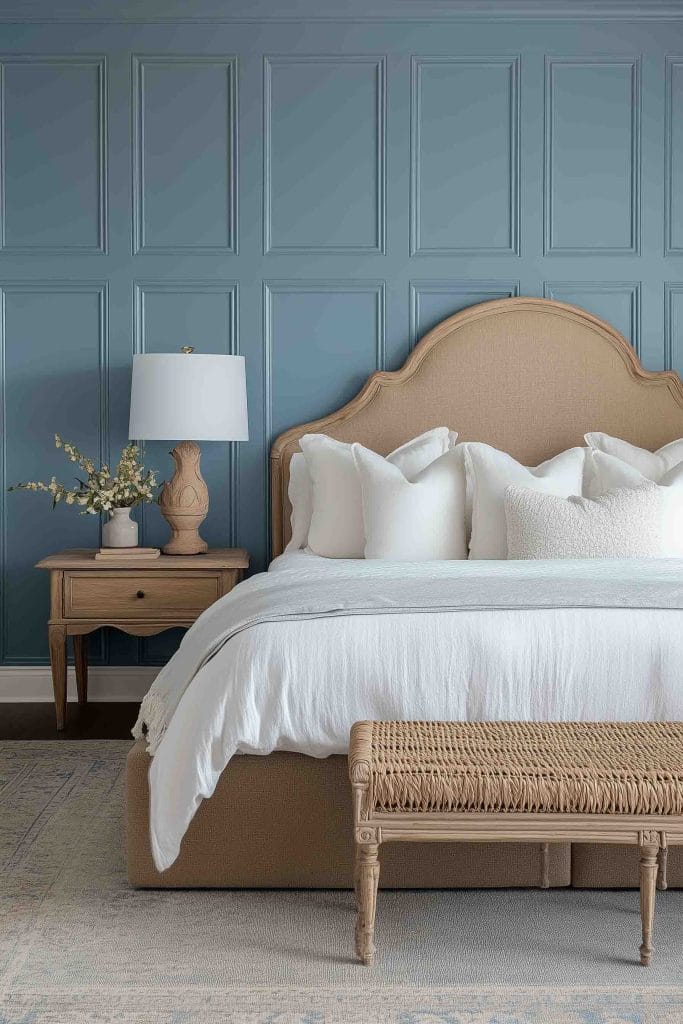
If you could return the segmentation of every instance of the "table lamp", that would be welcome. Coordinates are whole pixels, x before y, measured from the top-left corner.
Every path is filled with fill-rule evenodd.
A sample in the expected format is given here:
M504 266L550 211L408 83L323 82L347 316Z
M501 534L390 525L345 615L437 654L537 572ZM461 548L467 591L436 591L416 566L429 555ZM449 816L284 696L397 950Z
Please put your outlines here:
M184 346L180 353L144 354L135 355L133 361L129 431L129 438L139 440L183 440L170 451L176 466L173 478L163 484L159 499L159 506L172 531L172 539L162 548L166 555L191 555L205 552L208 546L197 531L208 513L209 501L208 490L200 471L200 449L196 440L231 441L249 440L244 356L197 354L191 346Z

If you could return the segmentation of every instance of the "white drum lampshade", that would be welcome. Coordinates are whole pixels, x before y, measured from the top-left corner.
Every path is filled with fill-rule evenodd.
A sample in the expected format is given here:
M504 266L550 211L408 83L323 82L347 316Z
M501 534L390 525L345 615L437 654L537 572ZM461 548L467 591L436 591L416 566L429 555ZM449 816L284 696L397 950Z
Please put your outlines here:
M129 431L129 438L144 440L182 440L247 441L248 433L245 361L243 356L188 353L136 354L133 361Z
M248 441L247 401L244 356L197 354L188 346L180 353L142 354L134 356L130 407L129 438L139 440L180 440L172 452L176 467L172 480L163 485L159 498L159 505L172 530L172 539L162 548L166 554L181 555L198 554L207 551L207 543L199 536L198 529L208 512L208 490L200 472L200 450L195 440L230 441Z

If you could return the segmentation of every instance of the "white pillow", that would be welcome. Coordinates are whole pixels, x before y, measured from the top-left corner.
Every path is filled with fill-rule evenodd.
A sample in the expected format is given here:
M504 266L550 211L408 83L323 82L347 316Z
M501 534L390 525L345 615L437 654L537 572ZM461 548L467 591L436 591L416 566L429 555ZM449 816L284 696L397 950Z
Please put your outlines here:
M663 487L683 487L683 460L654 477L644 473L630 463L599 450L588 449L586 457L587 461L587 494L591 497L595 497L607 490L617 487L638 487L652 481Z
M641 488L651 482L650 478L628 463L619 458L601 451L589 449L587 453L587 494L591 497L596 497L615 488ZM680 513L683 496L683 460L658 477L660 483L654 484L662 493L664 525L663 527L668 553L671 557L683 557L683 518Z
M307 546L315 553L326 557L345 558L362 558L365 544L360 480L353 457L352 446L320 434L307 434L300 439L300 444L312 482L312 508ZM447 451L458 435L444 426L429 431L406 443L387 456L387 460L399 468L410 481L424 468Z
M469 488L472 496L472 521L469 558L474 559L505 559L507 555L507 538L505 512L505 490L510 485L517 485L565 498L573 494L581 494L585 456L584 448L572 448L534 468L524 467L509 455L483 443L467 443L462 446L465 450L465 464Z
M663 507L661 489L649 483L639 488L622 488L610 491L594 499L577 496L564 498L515 486L507 487L505 497L508 555L512 559L548 559L662 557L666 554L663 533Z
M677 465L683 462L683 439L674 440L654 453L623 440L600 432L590 432L585 435L586 444L592 449L620 459L648 479L658 483L662 482L662 477Z
M465 502L466 486L461 446L445 453L409 480L400 468L360 445L354 444L353 455L360 478L365 535L365 558L415 562L467 558L467 547L465 527Z
M305 547L307 543L312 511L313 496L311 479L303 453L297 452L290 459L288 495L291 506L291 537L284 551L298 550Z

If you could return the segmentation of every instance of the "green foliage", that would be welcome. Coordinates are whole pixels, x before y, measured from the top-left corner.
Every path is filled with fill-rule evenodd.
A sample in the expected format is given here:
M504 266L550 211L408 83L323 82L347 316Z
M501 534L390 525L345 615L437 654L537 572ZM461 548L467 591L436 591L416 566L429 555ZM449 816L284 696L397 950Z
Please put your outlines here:
M83 455L77 447L55 434L55 446L63 449L70 462L78 465L87 479L76 478L77 487L71 489L60 483L53 476L48 484L41 481L31 481L11 486L9 492L20 489L47 493L52 496L53 508L61 501L68 505L82 506L81 514L97 514L117 508L131 508L144 502L154 502L156 498L154 492L157 486L156 471L146 471L138 461L138 446L129 443L122 451L120 459L113 475L108 465L103 463L98 470L94 462Z

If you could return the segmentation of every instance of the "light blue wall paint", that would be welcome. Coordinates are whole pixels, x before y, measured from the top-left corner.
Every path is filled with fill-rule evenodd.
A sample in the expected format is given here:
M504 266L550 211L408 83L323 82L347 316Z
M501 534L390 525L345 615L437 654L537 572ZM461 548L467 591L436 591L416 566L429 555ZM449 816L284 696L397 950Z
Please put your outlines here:
M1 660L11 665L46 661L47 580L30 566L57 547L97 544L97 522L4 488L18 479L68 473L51 442L55 429L107 458L125 443L132 352L173 350L188 342L205 351L246 354L252 440L234 452L226 445L205 444L203 465L213 501L204 534L212 544L239 542L250 549L259 568L267 557L267 451L272 438L288 425L318 416L352 396L374 368L398 368L419 336L445 316L474 302L513 294L548 295L580 304L611 321L632 340L648 368L683 367L683 21L570 20L451 18L417 19L425 3L403 4L401 20L355 17L201 22L201 10L175 23L99 22L40 23L33 0L29 22L0 23L4 127L1 271L3 355ZM114 634L91 641L93 660L156 662L166 657L178 638L166 636L139 642ZM156 507L142 516L146 543L160 543L166 531ZM166 444L149 444L148 460L165 474L169 468ZM124 10L131 18L167 11L147 0ZM106 16L107 5L97 0L91 11Z

